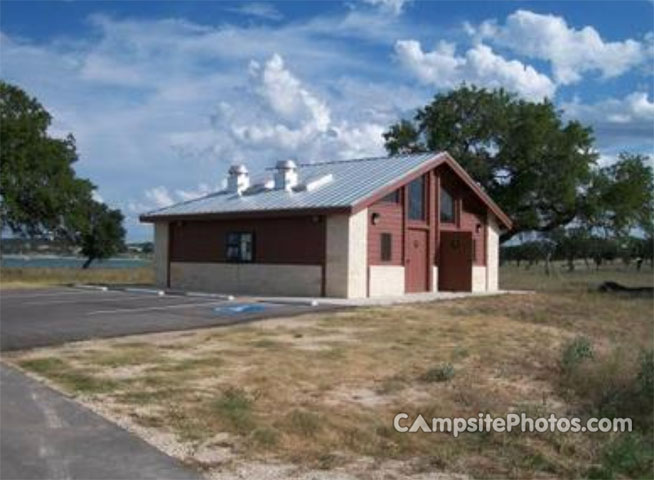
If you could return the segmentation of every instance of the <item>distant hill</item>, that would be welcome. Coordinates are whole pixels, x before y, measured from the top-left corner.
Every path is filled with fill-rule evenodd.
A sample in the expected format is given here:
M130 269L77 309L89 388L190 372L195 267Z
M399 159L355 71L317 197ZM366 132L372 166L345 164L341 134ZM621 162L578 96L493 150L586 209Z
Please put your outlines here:
M78 249L56 242L46 238L2 238L0 241L0 252L3 254L68 254L68 255L77 253Z
M79 248L56 242L46 238L4 238L0 239L0 253L5 254L27 255L32 254L55 255L75 255L79 253ZM134 243L127 243L125 251L120 253L149 254L153 252L153 242L136 242Z

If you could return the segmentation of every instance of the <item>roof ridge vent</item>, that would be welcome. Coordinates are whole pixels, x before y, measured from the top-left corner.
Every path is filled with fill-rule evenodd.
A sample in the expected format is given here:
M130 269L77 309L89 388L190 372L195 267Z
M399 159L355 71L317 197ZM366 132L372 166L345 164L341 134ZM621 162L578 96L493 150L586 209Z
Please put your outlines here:
M313 191L333 181L333 174L329 173L326 174L307 179L305 183L297 186L296 189L298 191Z
M298 183L297 165L294 161L289 159L290 160L281 160L276 163L274 175L274 188L277 190L291 191Z
M229 167L228 173L227 192L234 193L241 195L245 190L249 188L250 184L249 172L244 164L235 164Z

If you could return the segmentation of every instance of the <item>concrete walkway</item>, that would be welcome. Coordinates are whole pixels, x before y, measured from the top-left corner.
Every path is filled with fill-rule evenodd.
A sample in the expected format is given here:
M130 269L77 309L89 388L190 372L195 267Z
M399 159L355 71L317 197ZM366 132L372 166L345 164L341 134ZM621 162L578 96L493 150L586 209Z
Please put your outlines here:
M389 296L366 298L353 298L349 299L341 298L317 297L253 297L250 299L263 302L316 305L350 307L375 306L385 306L397 304L422 303L474 297L481 297L511 294L527 294L534 293L530 291L506 290L500 290L491 292L426 292L407 294L399 296Z
M200 476L135 436L11 367L0 363L0 476L3 480L24 479L169 479L200 480Z
M528 294L534 292L523 290L499 290L488 292L427 292L413 293L396 296L387 296L367 298L357 298L305 297L262 296L233 293L194 291L188 291L177 289L165 289L161 290L151 286L144 286L140 290L162 295L185 296L189 297L212 298L219 300L236 300L244 302L262 302L276 304L315 306L351 307L372 306L385 306L397 304L431 302L473 297L494 296L508 294ZM129 291L129 288L113 286L76 285L77 288L100 288L112 290L122 290Z

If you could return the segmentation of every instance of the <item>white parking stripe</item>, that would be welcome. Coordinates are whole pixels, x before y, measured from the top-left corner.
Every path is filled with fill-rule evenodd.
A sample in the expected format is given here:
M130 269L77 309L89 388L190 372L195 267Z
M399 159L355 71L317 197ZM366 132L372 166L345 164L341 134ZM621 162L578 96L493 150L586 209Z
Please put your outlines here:
M19 299L24 298L47 297L65 295L88 294L92 294L101 295L106 293L93 290L74 290L66 290L55 293L52 292L48 293L41 293L22 295L24 294L12 295L7 295L0 293L0 299Z
M144 307L128 309L101 310L89 312L85 315L111 314L120 313L127 313L145 311L160 310L164 310L178 308L199 306L216 305L226 303L223 301L216 302L198 303L190 302L179 304L162 306L150 307Z
M101 298L93 299L101 302L122 301L135 300L152 300L152 296L139 295L139 296L120 294L118 297L114 296L107 298ZM47 305L63 304L70 303L77 303L83 300L80 299L69 299L65 300L53 300L39 301L25 302L20 305L22 306Z

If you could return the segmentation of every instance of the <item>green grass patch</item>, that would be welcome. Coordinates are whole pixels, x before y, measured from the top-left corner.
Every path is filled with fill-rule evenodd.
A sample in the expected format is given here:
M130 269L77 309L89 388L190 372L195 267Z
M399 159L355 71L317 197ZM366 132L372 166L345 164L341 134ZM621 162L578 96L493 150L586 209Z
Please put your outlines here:
M219 416L223 420L234 430L242 433L252 429L254 425L254 421L252 411L253 400L241 388L229 388L224 392L220 398L213 403L213 409Z
M454 367L449 363L445 363L433 368L428 370L420 376L420 380L424 382L430 383L437 382L444 382L448 381L454 377L455 373Z
M306 437L314 437L322 428L322 421L321 416L313 412L298 409L294 409L287 415L285 423L289 431L299 434Z
M36 358L17 362L21 367L50 379L57 383L65 390L72 393L83 394L97 394L112 391L117 389L118 383L112 380L101 377L85 371L73 369L65 362L58 358L52 357Z

